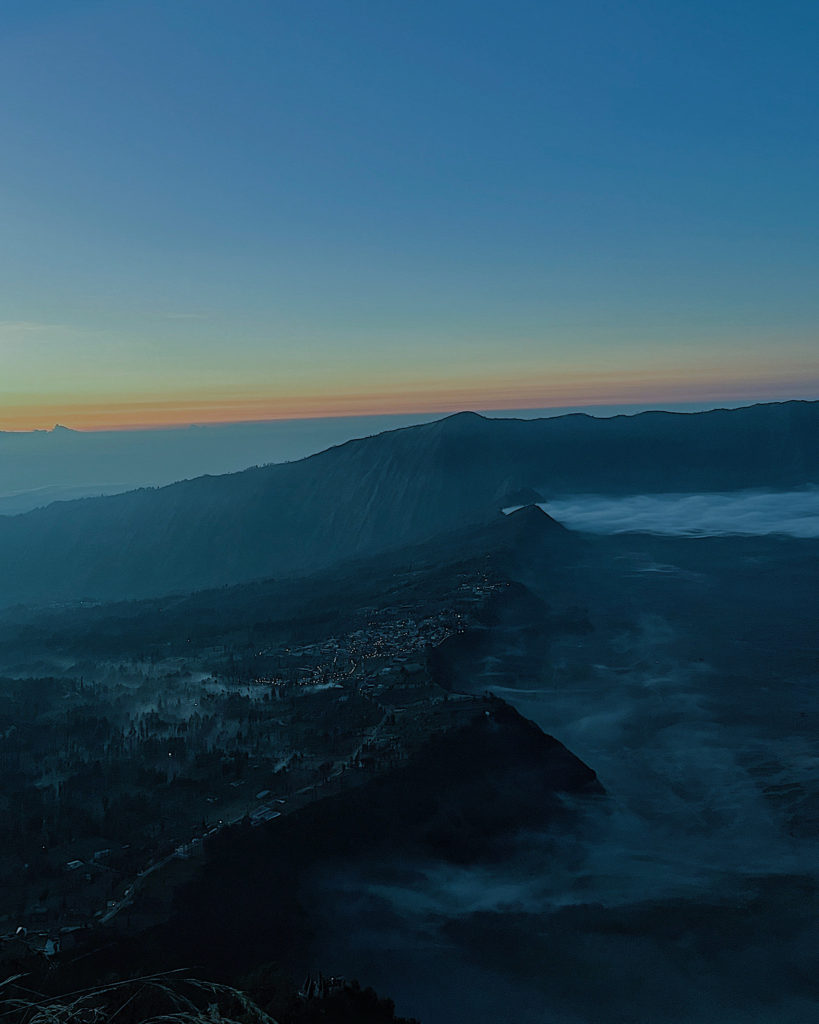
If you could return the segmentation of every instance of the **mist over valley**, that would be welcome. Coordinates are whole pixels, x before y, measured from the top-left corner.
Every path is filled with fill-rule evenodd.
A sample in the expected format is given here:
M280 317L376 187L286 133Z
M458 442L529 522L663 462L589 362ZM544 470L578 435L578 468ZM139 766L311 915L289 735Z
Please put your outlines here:
M752 535L779 534L808 538L819 538L819 488L809 487L801 490L784 492L745 491L723 494L687 494L633 495L622 497L568 496L537 505L570 529L595 533L643 532L689 536Z
M0 534L0 1024L813 1024L819 1020L819 382L818 203L819 5L709 2L276 2L54 0L0 4Z
M343 445L299 462L52 507L0 521L0 554L5 570L0 630L0 670L7 709L0 721L0 752L7 792L0 919L74 944L90 980L121 962L148 972L196 959L211 976L249 988L287 1020L299 1004L295 988L265 989L253 971L274 963L291 978L316 970L364 979L426 1024L463 1019L490 1024L513 1008L518 1022L806 1020L819 1000L814 968L819 830L817 672L816 403L788 403L717 413L516 421L465 414Z

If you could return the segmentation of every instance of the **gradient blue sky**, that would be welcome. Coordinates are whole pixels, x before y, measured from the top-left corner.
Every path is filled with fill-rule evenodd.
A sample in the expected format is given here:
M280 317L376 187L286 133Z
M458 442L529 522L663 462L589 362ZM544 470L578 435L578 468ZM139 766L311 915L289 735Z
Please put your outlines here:
M819 4L812 2L435 2L266 2L187 0L97 2L30 0L0 5L0 428L19 429L61 422L80 427L311 415L638 402L667 403L819 396L819 60Z

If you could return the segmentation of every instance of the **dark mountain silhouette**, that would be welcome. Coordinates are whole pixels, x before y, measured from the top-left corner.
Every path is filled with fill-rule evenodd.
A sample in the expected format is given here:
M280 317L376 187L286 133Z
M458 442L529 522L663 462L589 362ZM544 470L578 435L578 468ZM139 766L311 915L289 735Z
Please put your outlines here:
M19 516L0 518L0 604L124 598L188 591L266 577L304 574L350 558L363 557L419 542L466 525L490 522L504 506L539 494L707 491L757 487L788 488L819 480L819 402L789 402L694 414L650 413L599 420L582 414L539 420L493 420L469 412L351 442L294 463L267 466L218 477L202 477L161 488L56 504Z

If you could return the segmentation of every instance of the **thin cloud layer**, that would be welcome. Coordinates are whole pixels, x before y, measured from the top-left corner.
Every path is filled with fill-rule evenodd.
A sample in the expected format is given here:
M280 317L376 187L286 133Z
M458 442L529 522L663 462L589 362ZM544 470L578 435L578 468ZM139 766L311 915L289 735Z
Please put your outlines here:
M819 488L813 487L793 492L768 493L762 492L739 492L723 494L680 494L636 495L619 498L590 496L580 496L543 503L540 507L568 528L597 533L645 532L678 535L758 535L779 533L802 538L819 538Z

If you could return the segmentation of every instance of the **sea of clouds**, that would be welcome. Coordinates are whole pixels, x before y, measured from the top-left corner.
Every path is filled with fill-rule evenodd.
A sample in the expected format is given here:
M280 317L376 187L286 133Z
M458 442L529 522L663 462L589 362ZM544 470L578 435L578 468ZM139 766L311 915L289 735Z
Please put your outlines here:
M787 492L740 491L731 493L634 495L622 497L580 495L549 501L539 507L568 528L597 533L643 532L680 535L757 535L778 533L803 538L819 538L819 486Z

